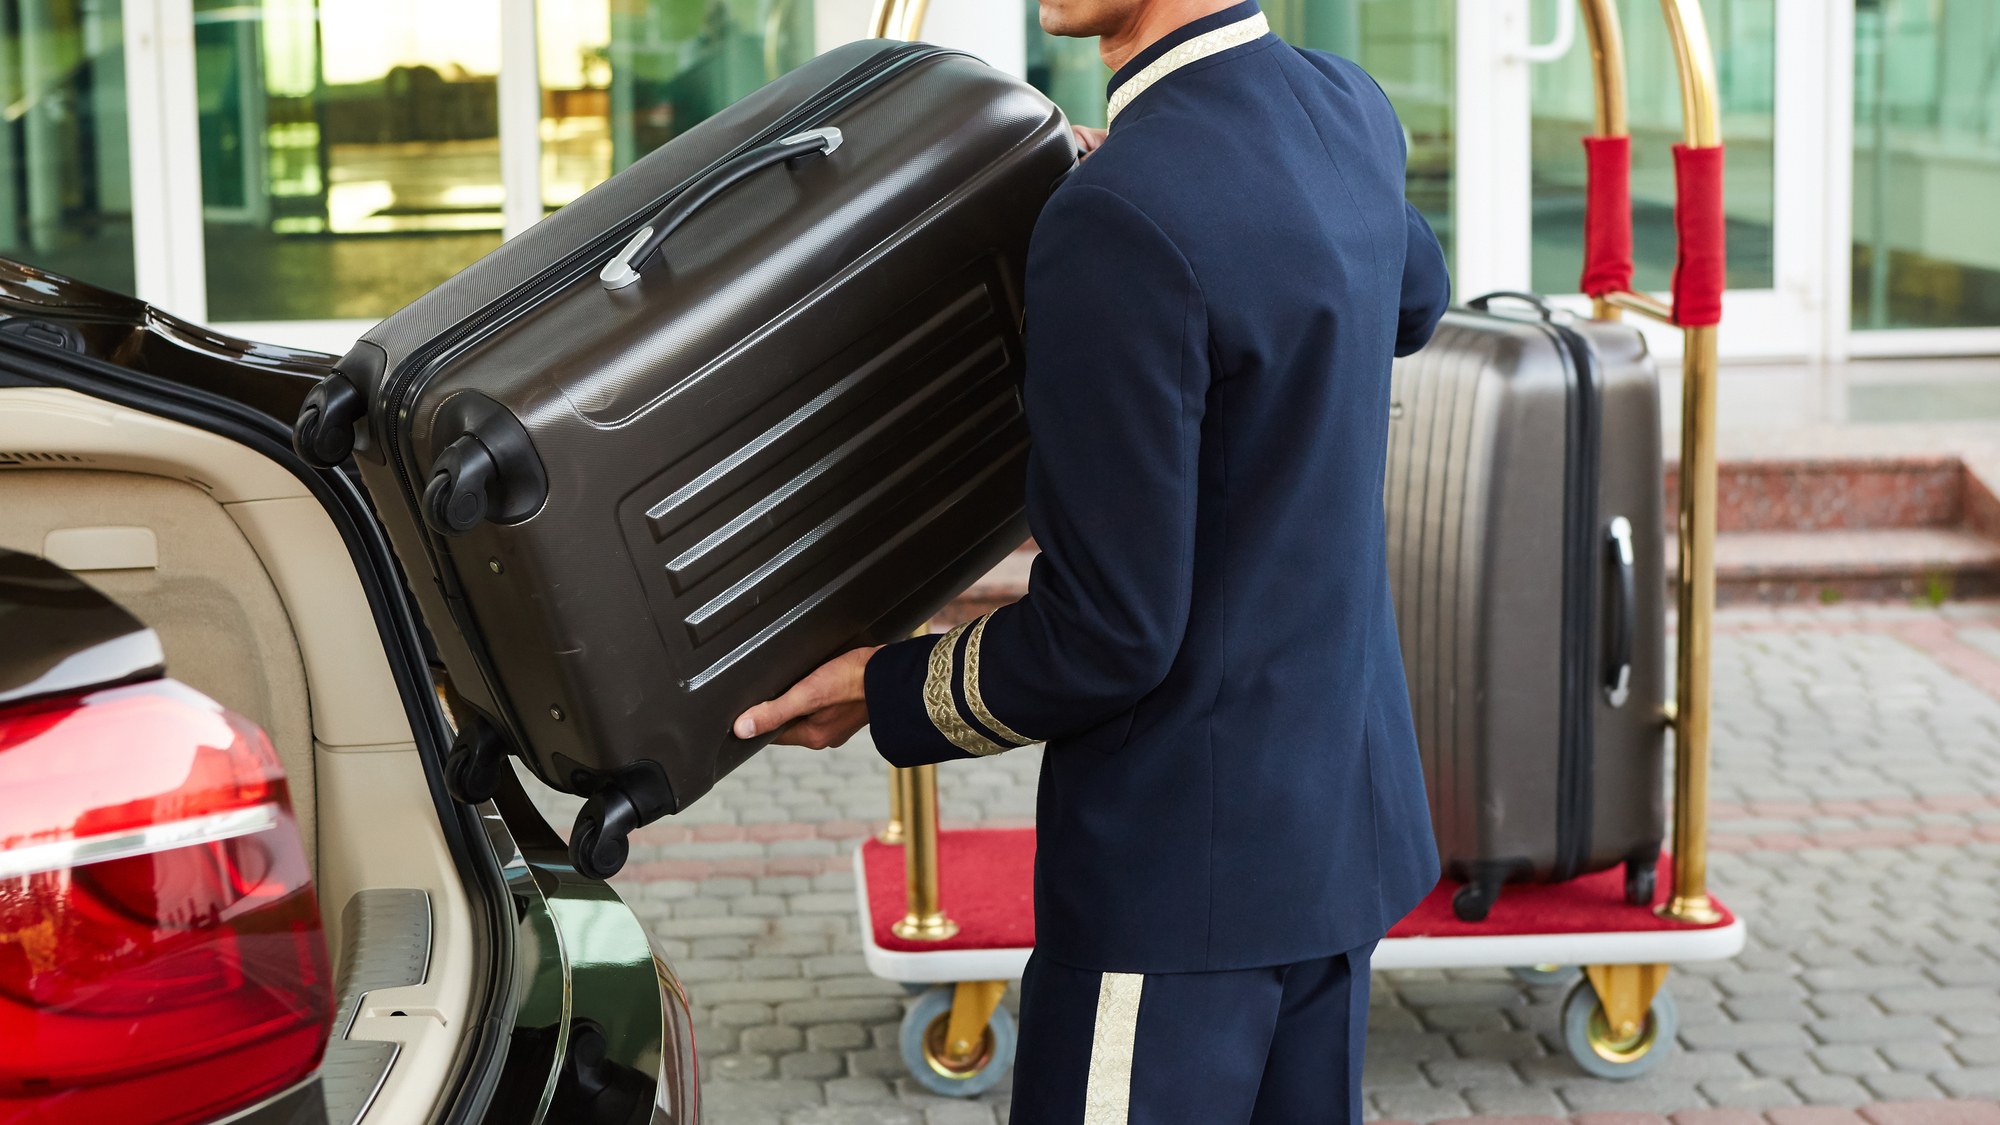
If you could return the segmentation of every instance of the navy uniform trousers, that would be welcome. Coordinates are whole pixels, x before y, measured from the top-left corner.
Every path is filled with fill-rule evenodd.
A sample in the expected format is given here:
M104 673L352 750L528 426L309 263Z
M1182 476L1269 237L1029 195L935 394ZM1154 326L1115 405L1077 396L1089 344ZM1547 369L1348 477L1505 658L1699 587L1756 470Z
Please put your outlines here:
M1252 2L1189 23L1141 51L1111 78L1109 137L1054 190L1034 229L1027 261L1022 402L1032 440L1026 478L1028 521L1040 548L1024 598L948 632L884 646L866 663L866 698L876 749L901 767L1046 745L1037 796L1036 960L1026 980L1014 1118L1025 1125L1350 1120L1355 1114L1368 950L1433 887L1439 873L1388 581L1383 497L1392 359L1426 343L1449 298L1443 255L1429 227L1404 197L1405 135L1384 92L1353 62L1284 44Z
M1121 974L1076 969L1033 955L1021 984L1021 1018L1010 1125L1237 1123L1272 1125L1362 1121L1361 1076L1368 1009L1370 945L1346 953L1275 967L1197 973Z

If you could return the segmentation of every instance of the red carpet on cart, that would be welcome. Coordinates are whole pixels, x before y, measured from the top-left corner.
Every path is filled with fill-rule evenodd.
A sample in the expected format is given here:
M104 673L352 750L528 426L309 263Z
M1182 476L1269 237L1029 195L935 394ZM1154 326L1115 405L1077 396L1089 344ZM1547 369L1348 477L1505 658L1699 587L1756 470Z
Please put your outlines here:
M1032 873L1035 839L1033 828L945 830L939 833L940 898L945 913L960 926L956 936L941 942L913 942L895 936L890 928L906 911L904 849L870 840L862 845L874 941L882 948L903 951L1026 948L1033 945ZM1557 884L1509 884L1483 923L1458 921L1449 904L1459 884L1444 880L1389 933L1392 938L1656 931L1698 928L1660 918L1648 908L1634 907L1624 902L1622 867ZM1663 854L1656 903L1666 901L1671 864ZM1725 908L1718 927L1734 920Z
M909 941L895 936L889 928L907 912L904 848L867 840L862 846L874 940L880 948L903 951L1029 948L1034 942L1032 875L1035 839L1033 828L944 830L939 833L939 875L941 907L960 928L955 937L942 941Z
M1662 919L1648 907L1635 907L1624 902L1623 867L1613 868L1558 884L1507 884L1486 920L1475 923L1461 922L1453 913L1450 900L1461 884L1443 880L1419 905L1390 931L1390 938L1426 938L1511 935L1657 931L1709 928ZM1654 905L1665 902L1669 889L1671 862L1663 853ZM1734 918L1718 901L1723 917L1715 926L1727 926Z

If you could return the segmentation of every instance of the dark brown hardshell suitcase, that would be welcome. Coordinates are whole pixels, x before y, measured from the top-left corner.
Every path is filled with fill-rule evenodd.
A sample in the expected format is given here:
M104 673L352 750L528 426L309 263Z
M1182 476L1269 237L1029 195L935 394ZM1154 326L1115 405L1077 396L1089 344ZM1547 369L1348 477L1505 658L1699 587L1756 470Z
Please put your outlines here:
M630 828L686 807L759 747L730 735L733 718L847 647L905 636L1024 540L1025 425L1019 404L1021 293L1028 237L1043 202L1076 159L1068 124L1045 96L961 52L878 39L836 48L697 125L370 330L303 407L296 435L301 451L324 466L352 456L408 575L465 714L447 774L461 798L490 794L510 749L551 786L590 797L571 843L580 868L603 876L622 864Z
M1520 315L1486 312L1484 298L1472 310L1449 312L1426 348L1395 365L1385 494L1390 566L1404 660L1438 845L1447 875L1465 883L1453 903L1461 919L1483 920L1506 880L1558 881L1625 863L1627 897L1650 902L1664 829L1664 505L1658 374L1639 333L1626 325L1570 319L1537 303Z

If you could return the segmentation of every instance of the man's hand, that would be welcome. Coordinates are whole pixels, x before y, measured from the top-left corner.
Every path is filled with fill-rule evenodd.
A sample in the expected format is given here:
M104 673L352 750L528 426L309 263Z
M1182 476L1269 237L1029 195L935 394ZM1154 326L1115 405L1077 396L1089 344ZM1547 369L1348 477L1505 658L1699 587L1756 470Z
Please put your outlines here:
M1086 157L1100 146L1108 135L1108 130L1084 126L1072 126L1078 148L1079 159Z
M864 675L865 666L877 647L854 649L824 664L777 699L752 707L737 718L733 730L737 738L748 739L776 730L775 743L820 749L841 746L868 722Z

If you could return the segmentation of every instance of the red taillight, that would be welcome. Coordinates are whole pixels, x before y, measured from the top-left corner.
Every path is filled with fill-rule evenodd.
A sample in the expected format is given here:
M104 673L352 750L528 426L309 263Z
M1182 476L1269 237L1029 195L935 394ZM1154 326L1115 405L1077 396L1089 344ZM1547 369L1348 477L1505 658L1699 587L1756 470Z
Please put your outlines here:
M322 924L279 764L262 731L180 684L157 682L34 703L0 714L0 1122L141 1122L159 1125L208 1121L282 1090L316 1070L331 1028L333 1001Z

